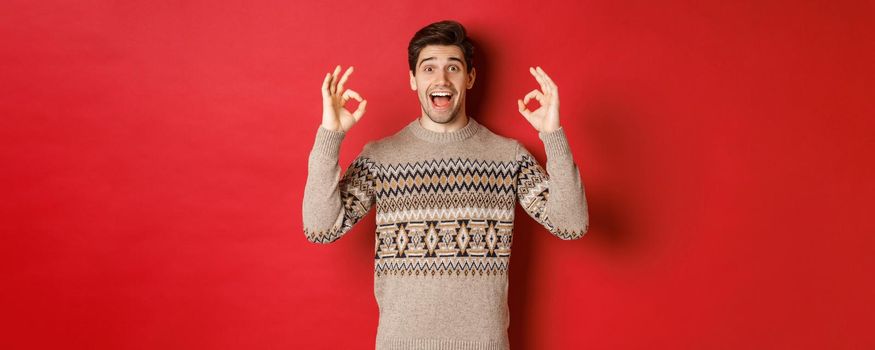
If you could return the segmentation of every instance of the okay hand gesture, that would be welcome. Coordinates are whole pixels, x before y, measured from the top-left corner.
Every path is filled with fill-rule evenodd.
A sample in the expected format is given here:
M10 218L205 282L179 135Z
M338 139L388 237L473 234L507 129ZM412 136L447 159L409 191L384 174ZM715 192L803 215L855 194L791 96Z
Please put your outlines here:
M338 75L341 69L339 64L335 69L333 73L328 73L324 79L322 86L323 109L322 126L327 130L346 132L362 117L365 112L367 101L363 99L359 94L351 89L344 89L344 85L353 70L352 66L349 67L338 81ZM348 111L344 106L351 97L360 102L356 110L353 112Z
M540 67L534 68L530 67L530 72L535 78L540 85L542 91L535 89L525 95L524 99L518 100L519 111L534 128L539 132L550 132L560 128L559 117L559 103L558 88L555 84ZM529 111L526 105L532 98L536 99L539 103L540 107L533 111Z

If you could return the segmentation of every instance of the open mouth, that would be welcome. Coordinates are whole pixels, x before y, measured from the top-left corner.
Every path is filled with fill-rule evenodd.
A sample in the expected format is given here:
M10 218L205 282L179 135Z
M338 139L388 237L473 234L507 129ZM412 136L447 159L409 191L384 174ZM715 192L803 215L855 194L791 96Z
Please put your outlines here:
M432 102L432 108L439 110L444 110L449 108L453 95L450 91L434 91L429 94L429 96Z

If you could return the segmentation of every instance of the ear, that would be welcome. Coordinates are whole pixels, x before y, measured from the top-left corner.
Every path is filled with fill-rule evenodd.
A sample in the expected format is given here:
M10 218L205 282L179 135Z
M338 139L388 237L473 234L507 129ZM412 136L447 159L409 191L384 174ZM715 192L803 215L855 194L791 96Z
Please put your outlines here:
M476 68L472 67L471 71L468 75L468 78L467 89L471 89L473 87L476 76Z
M417 90L417 86L415 78L412 71L409 71L410 87L413 91L415 91Z

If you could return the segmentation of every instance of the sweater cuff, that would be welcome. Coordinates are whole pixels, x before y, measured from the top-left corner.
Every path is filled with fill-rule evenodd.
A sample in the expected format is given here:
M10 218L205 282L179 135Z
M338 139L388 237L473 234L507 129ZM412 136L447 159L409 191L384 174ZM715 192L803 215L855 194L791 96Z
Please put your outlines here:
M317 131L313 148L311 154L332 158L338 158L339 156L341 143L345 136L344 132L328 130L320 125Z
M562 126L552 132L539 132L539 138L543 141L547 157L552 158L559 156L566 156L571 154L570 147Z

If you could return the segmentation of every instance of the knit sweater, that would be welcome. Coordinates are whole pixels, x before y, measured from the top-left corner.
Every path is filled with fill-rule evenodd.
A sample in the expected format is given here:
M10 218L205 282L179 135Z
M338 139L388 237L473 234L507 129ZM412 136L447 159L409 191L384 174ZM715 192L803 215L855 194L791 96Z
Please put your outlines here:
M513 232L515 202L519 202L526 213L556 237L565 240L579 239L588 229L589 219L583 184L563 128L538 134L546 150L546 171L519 141L498 135L469 116L467 126L451 132L437 132L425 129L417 118L392 135L366 143L359 154L342 174L338 162L340 146L345 133L319 127L309 159L309 169L303 201L303 227L306 238L312 243L329 243L339 240L376 205L376 221L374 253L374 292L379 310L376 350L443 349L509 350L508 272Z

